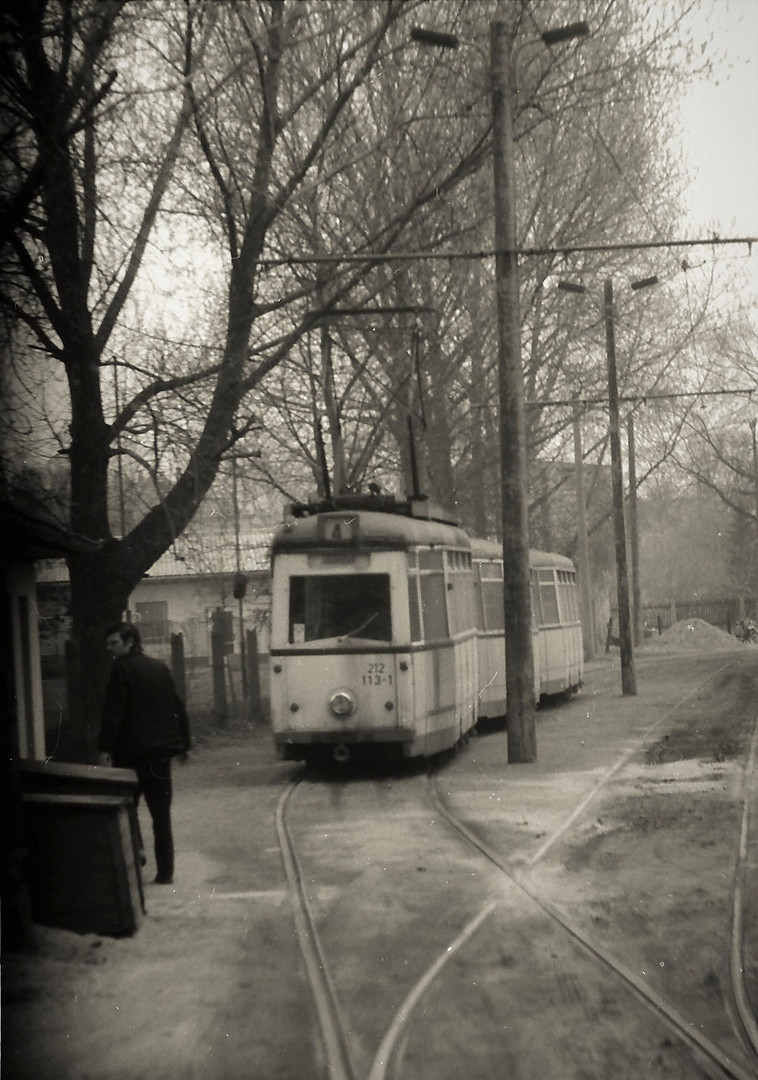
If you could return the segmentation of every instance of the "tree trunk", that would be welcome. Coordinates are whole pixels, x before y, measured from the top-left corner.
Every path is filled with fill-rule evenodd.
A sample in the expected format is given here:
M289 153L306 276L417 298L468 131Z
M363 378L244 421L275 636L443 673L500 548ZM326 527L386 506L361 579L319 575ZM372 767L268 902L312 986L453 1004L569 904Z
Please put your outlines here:
M69 562L73 647L71 652L73 669L69 681L69 730L67 740L74 760L86 763L96 763L100 718L105 688L112 661L104 646L105 631L110 624L120 621L127 604L133 582L119 571L112 554L71 555Z

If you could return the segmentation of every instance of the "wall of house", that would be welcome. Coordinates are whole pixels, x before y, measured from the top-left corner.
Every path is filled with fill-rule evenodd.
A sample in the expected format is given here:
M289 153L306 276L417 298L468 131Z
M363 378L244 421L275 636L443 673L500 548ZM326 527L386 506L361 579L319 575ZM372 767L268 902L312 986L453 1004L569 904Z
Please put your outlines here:
M232 596L233 579L229 574L222 578L198 575L146 578L138 585L130 597L128 613L142 629L146 652L165 658L170 657L170 637L172 633L183 633L185 657L209 660L211 653L211 621L213 610L219 607L233 614L234 654L239 654L239 601ZM40 606L42 617L41 647L45 657L61 663L65 651L65 641L70 635L70 620L68 616L68 582L45 582L40 587ZM268 573L253 573L248 575L247 591L242 603L243 629L257 631L259 652L265 654L269 652L270 594ZM150 618L159 614L159 626Z
M193 572L169 576L146 576L130 596L128 614L140 628L146 653L171 664L171 634L182 633L184 642L185 694L188 708L193 716L213 712L215 708L211 660L211 632L213 611L219 607L231 614L232 641L225 658L227 689L231 705L243 700L245 679L240 650L240 603L233 596L234 575L204 575ZM66 711L65 666L66 641L70 636L70 619L68 615L68 582L58 579L40 583L41 635L44 704L51 742L55 739L54 729ZM264 700L268 693L267 655L270 648L270 590L268 572L248 572L246 594L242 601L243 632L256 630L261 688Z
M143 643L147 652L159 656L170 656L170 634L183 633L185 658L208 661L211 654L211 632L213 611L218 607L231 612L233 629L233 656L240 653L240 603L232 595L232 580L228 577L221 578L192 575L187 577L144 579L130 596L130 611L143 633ZM259 652L269 652L270 596L267 574L249 574L246 594L242 602L243 631L256 630ZM166 623L162 627L150 617L160 616L164 610Z

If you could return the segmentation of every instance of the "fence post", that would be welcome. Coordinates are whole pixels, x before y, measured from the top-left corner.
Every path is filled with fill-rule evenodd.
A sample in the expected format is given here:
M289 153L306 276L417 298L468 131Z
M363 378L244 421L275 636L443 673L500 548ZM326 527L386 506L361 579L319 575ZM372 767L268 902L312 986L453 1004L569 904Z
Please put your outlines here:
M669 603L670 625L674 625L677 621L677 606L675 600L671 600Z
M246 631L246 655L248 699L248 718L251 724L262 721L263 717L261 694L258 645L257 640L257 633L254 629Z
M226 690L225 660L226 650L226 637L222 617L224 613L222 608L215 608L213 615L211 634L211 654L213 693L213 711L216 718L220 723L225 723L228 718L228 710Z
M175 684L177 691L183 702L186 702L186 676L183 633L171 633L171 666Z

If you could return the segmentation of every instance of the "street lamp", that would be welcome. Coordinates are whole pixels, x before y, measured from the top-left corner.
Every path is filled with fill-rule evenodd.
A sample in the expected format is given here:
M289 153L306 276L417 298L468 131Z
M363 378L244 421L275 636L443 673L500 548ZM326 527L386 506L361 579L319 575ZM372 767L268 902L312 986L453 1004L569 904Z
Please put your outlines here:
M609 421L614 513L614 530L617 577L617 598L619 614L619 629L622 682L622 693L627 696L635 696L637 692L634 662L626 549L626 534L624 512L623 480L619 418L612 279L608 278L604 284L604 312L608 377Z
M520 351L520 327L515 175L511 85L513 66L507 27L501 20L490 23L490 70L493 137L494 201L496 264L496 300L498 335L498 370L501 438L500 442L505 638L507 643L506 680L508 757L510 764L536 761L534 670L530 582L526 430L524 382ZM549 46L590 33L585 21L542 33L541 40ZM410 36L419 43L456 48L459 40L452 35L414 28Z
M604 284L604 316L606 343L609 419L609 435L611 458L614 522L614 531L622 691L625 696L635 696L637 692L634 662L632 625L629 590L624 503L623 472L621 451L618 388L615 342L613 286L612 279L607 277ZM584 293L587 288L577 283L559 281L557 287L567 292ZM631 283L631 288L636 291L657 284L658 278L654 276Z

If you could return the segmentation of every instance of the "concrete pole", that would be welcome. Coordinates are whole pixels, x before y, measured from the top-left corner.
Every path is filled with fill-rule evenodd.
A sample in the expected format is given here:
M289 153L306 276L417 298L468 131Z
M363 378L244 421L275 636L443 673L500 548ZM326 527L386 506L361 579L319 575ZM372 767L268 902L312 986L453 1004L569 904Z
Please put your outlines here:
M507 644L506 678L508 763L526 763L536 761L534 670L531 620L526 439L524 384L520 352L520 326L515 201L515 177L511 103L511 57L506 25L498 20L490 24L490 52L493 135L494 197L496 263L496 293L501 444L501 471L505 636Z
M577 402L573 407L573 427L578 540L580 593L582 607L581 614L584 632L583 636L584 656L585 662L595 658L595 630L592 594L584 480L580 406Z
M235 563L237 576L241 573L240 521L237 481L237 457L232 456L232 492L235 546ZM239 636L240 650L240 670L242 694L243 699L247 696L247 673L245 653L245 633L243 599L239 597L238 604Z
M756 419L752 418L749 422L751 427L752 443L753 476L754 498L755 528L755 540L753 564L754 569L758 561L758 438L756 432Z
M629 509L630 544L632 580L632 599L633 643L636 648L642 643L642 618L639 539L635 436L633 414L630 413L627 423L628 435Z
M604 308L608 375L609 425L611 453L615 544L622 684L622 693L626 696L632 696L637 694L632 640L625 531L623 480L621 452L615 343L612 279L605 280L604 295Z

